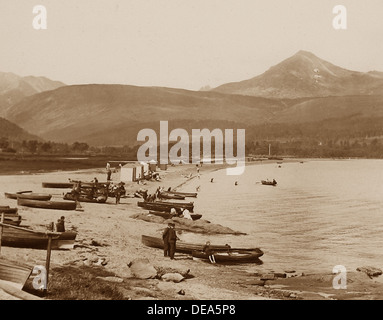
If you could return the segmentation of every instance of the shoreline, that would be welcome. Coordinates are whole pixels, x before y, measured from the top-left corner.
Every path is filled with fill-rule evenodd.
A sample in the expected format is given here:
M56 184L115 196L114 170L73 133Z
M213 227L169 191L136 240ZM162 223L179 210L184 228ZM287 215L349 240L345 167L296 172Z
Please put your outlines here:
M149 222L130 218L133 214L148 212L137 206L138 198L121 198L121 204L116 205L113 198L109 198L106 204L82 203L83 212L76 211L70 212L19 207L19 214L25 219L21 224L41 228L55 220L64 213L67 223L67 228L76 227L78 232L75 249L67 251L52 251L51 270L61 267L89 267L96 266L100 259L106 259L107 263L103 269L122 279L124 284L134 280L128 264L137 259L146 259L153 265L159 268L174 268L178 270L189 270L194 277L178 283L171 283L156 279L142 280L135 292L126 295L133 299L153 299L153 292L160 288L154 299L161 300L184 299L197 300L243 300L276 299L289 300L304 299L381 299L383 295L383 284L379 278L370 278L362 272L352 271L347 275L351 281L347 290L336 290L331 286L334 275L322 274L305 275L276 270L276 274L286 274L286 279L271 274L265 275L247 272L223 265L216 265L194 260L189 256L176 253L176 260L172 261L163 257L163 250L146 247L141 242L141 234L160 236L165 224ZM4 192L12 192L22 188L44 193L52 192L53 198L60 199L63 189L42 189L41 182L68 181L68 178L74 179L91 180L96 177L101 181L105 180L106 174L104 169L91 169L33 174L0 176L1 185L0 204L15 207L15 200L4 198ZM196 165L189 165L169 166L167 171L159 170L161 181L149 181L145 184L130 183L126 185L127 194L142 188L148 189L150 194L160 186L170 187L179 189L184 187L196 177ZM45 250L2 247L2 256L34 265L44 264L46 256ZM226 164L217 166L204 164L200 170L202 174L226 168ZM278 160L251 161L248 165L259 165L267 163L274 163ZM176 294L181 289L185 291L185 295ZM102 244L95 247L92 242ZM112 180L118 175L112 173ZM191 173L191 178L183 177ZM302 159L294 159L296 163ZM55 282L54 277L50 281Z

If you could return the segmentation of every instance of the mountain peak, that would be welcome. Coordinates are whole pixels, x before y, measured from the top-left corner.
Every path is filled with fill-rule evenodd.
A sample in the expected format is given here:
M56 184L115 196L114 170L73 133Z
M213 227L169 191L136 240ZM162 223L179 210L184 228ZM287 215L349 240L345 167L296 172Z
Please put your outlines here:
M340 96L351 95L360 95L383 94L383 80L379 73L364 73L347 70L337 66L320 58L308 51L300 50L295 54L269 69L263 74L247 80L225 84L213 89L214 91L233 94L256 96L270 98L288 98L293 99L297 98L310 97Z

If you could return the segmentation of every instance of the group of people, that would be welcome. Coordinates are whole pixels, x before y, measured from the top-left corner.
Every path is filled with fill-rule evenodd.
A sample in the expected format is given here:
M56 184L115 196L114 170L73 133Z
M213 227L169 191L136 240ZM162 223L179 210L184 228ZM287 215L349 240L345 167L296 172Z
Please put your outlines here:
M188 209L180 208L181 209L177 212L178 211L174 208L171 208L170 213L172 216L173 217L179 217L187 219L192 220L192 218Z
M124 188L125 183L123 182L121 182L117 184L110 183L108 188L108 192L109 194L114 196L116 200L116 204L119 204L120 202L121 196L124 196L126 193L125 186Z

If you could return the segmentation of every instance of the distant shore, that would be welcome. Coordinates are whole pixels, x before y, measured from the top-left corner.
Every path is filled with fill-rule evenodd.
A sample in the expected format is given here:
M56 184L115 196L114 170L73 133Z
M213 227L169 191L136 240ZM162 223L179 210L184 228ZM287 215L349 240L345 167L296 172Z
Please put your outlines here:
M128 197L122 199L120 204L116 205L113 198L109 198L106 204L81 203L84 211L70 211L66 212L23 207L19 207L19 213L23 218L22 224L41 229L64 214L66 218L67 230L74 226L78 232L76 248L68 251L53 251L51 259L51 277L52 291L55 290L58 280L57 276L60 269L66 268L101 267L97 262L104 258L107 263L101 268L123 281L115 286L121 286L122 299L196 300L239 300L284 299L288 300L305 299L381 299L383 295L383 284L382 277L369 278L365 273L353 271L348 274L349 283L346 291L333 289L333 275L324 274L306 275L298 274L292 270L275 270L275 274L267 275L240 271L235 268L194 260L188 255L176 253L176 260L172 261L164 257L162 250L146 247L141 242L142 234L160 236L165 224L144 221L131 218L134 214L148 212L137 206L138 198ZM27 190L53 194L53 199L62 199L65 189L42 189L42 182L66 182L70 179L89 181L96 177L103 182L106 178L105 168L20 175L0 175L0 205L16 206L15 200L4 198L4 192ZM196 165L187 165L169 166L166 171L159 170L161 181L145 181L146 184L126 183L127 194L131 194L143 187L151 194L160 186L191 192L196 190L188 190L188 182L196 177ZM134 278L128 265L132 260L145 258L157 268L183 270L189 269L193 277L178 283L165 283L160 279L138 280ZM46 256L45 250L1 247L2 256L34 265L44 264ZM216 170L225 169L227 165L203 165L199 172L204 175ZM256 165L276 162L276 160L250 161L247 165ZM111 179L117 183L119 175L115 171ZM286 159L282 161L308 161L310 159ZM53 299L63 298L57 293ZM71 299L78 298L74 291ZM184 295L177 294L181 290L185 291ZM122 290L129 285L130 291Z

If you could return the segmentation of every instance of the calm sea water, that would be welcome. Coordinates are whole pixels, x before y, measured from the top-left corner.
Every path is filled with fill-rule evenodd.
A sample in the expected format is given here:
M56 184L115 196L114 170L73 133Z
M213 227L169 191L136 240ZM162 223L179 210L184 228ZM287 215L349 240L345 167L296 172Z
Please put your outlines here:
M334 265L342 265L353 272L357 267L369 265L377 267L383 267L383 160L345 160L343 161L309 161L293 163L270 164L247 166L244 174L240 176L227 176L225 170L202 175L200 179L195 178L182 188L185 191L194 191L196 186L200 185L201 189L195 203L195 213L203 213L203 218L245 233L246 235L203 236L192 234L182 235L185 240L202 242L208 239L215 243L228 243L234 246L258 246L266 253L262 256L263 265L255 268L274 271L293 270L304 272L332 272ZM274 178L279 183L276 187L262 185L259 181ZM209 181L214 177L214 183ZM253 268L249 265L243 268Z

